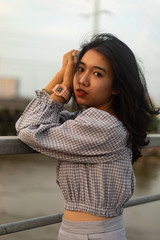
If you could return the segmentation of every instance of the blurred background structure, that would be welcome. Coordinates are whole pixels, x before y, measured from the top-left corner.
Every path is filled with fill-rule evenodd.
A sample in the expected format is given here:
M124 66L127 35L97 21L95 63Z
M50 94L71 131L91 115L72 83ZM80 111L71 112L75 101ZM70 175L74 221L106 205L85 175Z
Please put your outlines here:
M160 40L160 2L156 0L151 1L147 0L121 0L121 3L117 0L108 1L104 0L83 0L79 1L69 0L39 0L35 1L29 0L0 0L0 123L0 135L4 135L15 134L14 123L25 107L30 99L34 97L36 89L42 89L52 78L61 67L62 60L64 53L72 49L79 49L81 44L85 41L91 38L94 34L102 32L108 32L112 33L124 41L133 51L137 57L145 74L150 95L156 106L160 106L160 83L159 79L160 73L160 52L159 48ZM153 124L154 126L154 132L158 130L159 121L156 119ZM6 126L7 121L10 129L7 133Z
M117 0L110 1L102 0L83 0L79 1L69 0L41 0L37 1L27 0L0 0L0 103L0 120L7 118L2 114L2 110L4 110L4 99L13 111L15 102L16 110L23 110L29 100L35 96L34 90L38 89L42 89L52 78L61 67L63 54L72 49L79 49L81 44L95 34L102 32L108 32L112 33L124 41L133 51L139 60L145 74L150 95L156 106L160 106L160 83L159 79L160 73L160 68L159 64L160 54L159 46L160 42L160 20L160 2L156 0L151 1L147 0L136 1L138 0L123 0L120 2ZM18 106L17 98L21 99L21 107ZM0 135L9 133L0 130ZM12 104L9 103L12 98Z
M81 44L85 41L91 38L94 34L102 32L111 32L129 45L139 60L142 67L145 73L149 92L156 106L160 106L160 83L159 79L160 71L159 63L160 53L159 49L160 37L159 29L160 9L160 2L157 0L150 1L146 0L137 1L133 0L122 0L121 3L117 0L110 1L100 0L83 0L79 1L69 0L41 0L37 1L27 0L16 0L12 1L8 0L0 0L0 135L15 135L14 124L31 98L35 96L35 90L43 88L52 78L61 67L63 54L72 49L79 49ZM153 123L153 131L159 131L159 120L156 118ZM7 122L9 130L7 131Z
M5 77L0 77L0 98L3 99L12 99L17 97L18 95L18 80L13 78Z
M140 61L145 73L150 94L155 103L160 105L160 93L159 95L160 83L159 79L160 73L160 69L159 65L160 53L159 47L160 41L160 2L156 0L151 1L147 0L120 0L122 1L114 0L110 1L102 0L83 0L79 1L69 0L16 0L12 1L8 0L0 0L0 76L19 79L19 92L20 96L30 98L34 96L34 90L43 88L59 69L61 66L63 54L73 48L78 49L81 43L91 37L94 33L101 32L108 32L112 33L124 41L133 51Z

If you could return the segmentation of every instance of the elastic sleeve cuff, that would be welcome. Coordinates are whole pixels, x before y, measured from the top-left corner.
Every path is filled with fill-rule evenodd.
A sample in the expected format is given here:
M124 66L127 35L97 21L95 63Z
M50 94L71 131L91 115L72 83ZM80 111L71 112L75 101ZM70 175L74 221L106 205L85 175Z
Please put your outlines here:
M37 90L35 92L37 96L37 97L40 101L41 102L42 102L51 107L55 107L55 105L57 109L58 107L60 111L61 110L65 107L63 107L63 103L59 102L54 102L53 99L51 99L49 94L43 91Z

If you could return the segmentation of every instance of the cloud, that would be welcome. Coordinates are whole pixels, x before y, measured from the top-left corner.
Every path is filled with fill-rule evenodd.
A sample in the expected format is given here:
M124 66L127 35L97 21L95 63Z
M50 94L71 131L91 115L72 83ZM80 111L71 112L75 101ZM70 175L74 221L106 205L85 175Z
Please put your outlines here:
M1 0L0 3L0 16L7 16L11 14L12 16L15 15L16 15L16 11L17 1L11 1Z

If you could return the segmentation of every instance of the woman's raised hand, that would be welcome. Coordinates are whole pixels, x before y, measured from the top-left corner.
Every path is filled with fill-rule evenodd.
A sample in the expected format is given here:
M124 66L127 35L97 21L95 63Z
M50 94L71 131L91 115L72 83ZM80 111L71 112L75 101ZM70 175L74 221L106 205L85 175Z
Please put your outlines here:
M73 82L73 78L75 70L75 67L77 63L79 51L75 50L71 50L71 51L65 54L63 58L63 62L62 67L61 69L47 85L45 88L48 92L52 92L53 87L57 84L61 84L61 83L65 84L69 91L71 91Z
M71 50L71 51L64 55L63 60L63 64L62 69L63 67L64 73L63 81L62 83L69 89L67 90L71 90L73 86L73 80L75 72L75 68L78 61L78 59L79 51L75 50Z

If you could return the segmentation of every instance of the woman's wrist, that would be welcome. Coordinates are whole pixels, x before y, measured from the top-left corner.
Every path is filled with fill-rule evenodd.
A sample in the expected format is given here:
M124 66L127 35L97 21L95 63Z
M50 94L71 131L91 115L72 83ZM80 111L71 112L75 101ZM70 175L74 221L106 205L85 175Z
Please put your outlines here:
M55 102L59 102L63 104L67 103L66 102L66 100L62 97L55 95L55 93L52 93L50 96L51 99Z
M70 100L71 96L72 87L70 83L61 83L63 84L58 84L55 86L49 91L48 90L44 88L43 90L42 88L42 91L50 95L50 99L51 97L55 102L59 101L63 103L67 103Z
M64 98L64 99L66 103L70 100L71 96L71 91L69 91L69 89L65 86L67 85L61 84L57 84L52 90L52 94L53 92L55 96L56 94L56 96Z
M55 91L54 93L52 89L50 93L48 90L44 89L42 89L42 91L50 95L49 97L55 102L59 102L63 104L67 103L69 101L65 101L67 100L62 96L59 96L55 94Z
M51 91L50 93L47 89L43 88L42 91L49 94L50 95L51 95Z

